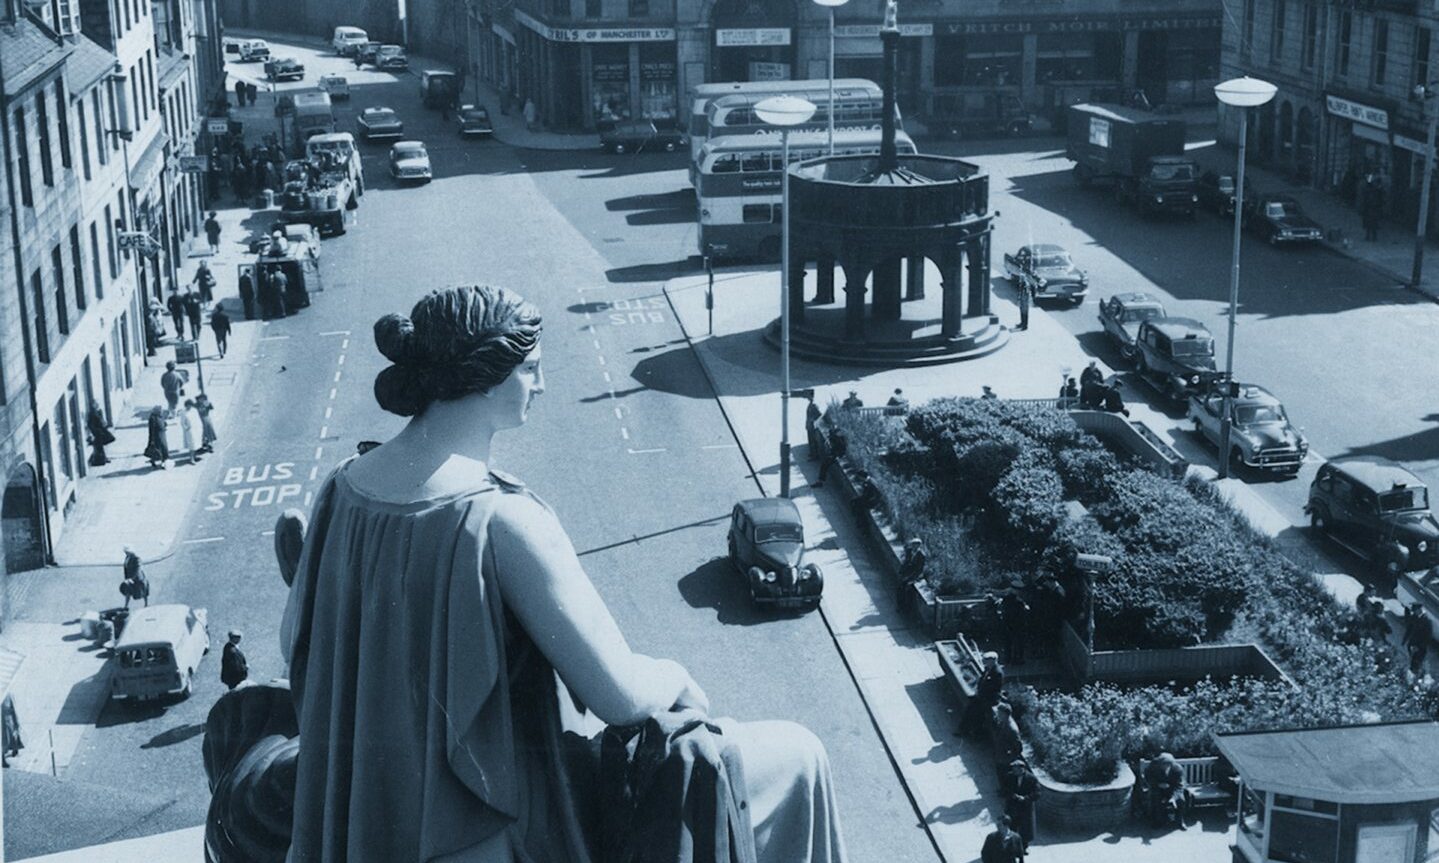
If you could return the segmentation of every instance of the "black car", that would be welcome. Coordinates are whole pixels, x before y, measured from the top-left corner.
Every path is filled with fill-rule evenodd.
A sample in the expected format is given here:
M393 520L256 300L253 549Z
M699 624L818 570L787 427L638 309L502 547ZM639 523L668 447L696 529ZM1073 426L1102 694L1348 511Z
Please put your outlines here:
M1142 321L1135 337L1137 374L1168 398L1179 401L1186 400L1193 393L1205 391L1221 377L1216 370L1214 340L1209 330L1198 320L1181 317L1163 317Z
M378 55L379 50L382 44L377 41L368 41L355 47L354 51L354 55L361 64L369 63L374 64Z
M1202 207L1213 210L1220 215L1233 216L1236 200L1236 191L1235 178L1231 175L1217 173L1211 170L1204 173L1198 180L1198 193ZM1245 186L1245 199L1253 200L1255 193L1251 183L1246 179Z
M1306 510L1310 515L1313 529L1381 568L1390 575L1427 568L1439 564L1439 525L1430 509L1427 488L1419 478L1396 462L1377 456L1358 456L1331 460L1321 467L1311 485Z
M1246 199L1244 222L1256 235L1272 244L1319 242L1322 238L1322 230L1319 224L1304 214L1297 201L1290 196L1275 194L1262 194L1254 196L1252 207Z
M460 136L491 136L493 132L493 125L487 109L483 105L465 104L459 107L456 112L456 120Z
M816 564L803 562L804 532L802 520L795 502L786 498L758 498L739 502L733 507L728 534L728 556L731 563L745 579L754 602L781 607L815 608L819 605L823 588L822 574Z
M302 80L305 75L305 66L293 57L284 57L267 60L264 64L264 71L267 79L272 81L293 80Z
M682 132L674 129L660 129L650 120L618 122L611 128L600 133L601 148L616 154L641 151L646 149L670 152L687 147L687 140Z

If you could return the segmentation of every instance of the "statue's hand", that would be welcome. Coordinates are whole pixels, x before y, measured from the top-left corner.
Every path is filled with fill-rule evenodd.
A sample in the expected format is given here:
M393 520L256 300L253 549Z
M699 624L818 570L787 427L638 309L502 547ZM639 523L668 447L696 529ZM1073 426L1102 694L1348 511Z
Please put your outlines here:
M276 520L274 534L275 551L281 575L287 587L291 586L298 566L307 524L305 515L299 510L292 508L284 511Z

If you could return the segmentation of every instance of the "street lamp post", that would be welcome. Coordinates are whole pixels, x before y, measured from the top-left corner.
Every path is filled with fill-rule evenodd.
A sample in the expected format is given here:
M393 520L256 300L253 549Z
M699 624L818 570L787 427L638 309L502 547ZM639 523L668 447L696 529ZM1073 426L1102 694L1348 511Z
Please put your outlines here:
M1248 109L1266 104L1275 96L1276 88L1273 84L1245 76L1220 83L1214 88L1217 99L1225 104L1239 109L1240 121L1233 232L1223 407L1218 471L1221 478L1227 478L1230 472L1233 420L1233 366L1239 283L1241 230L1242 222Z
M780 466L781 496L788 497L790 493L791 451L789 439L790 357L790 270L789 131L792 126L810 121L817 107L807 100L784 95L764 99L755 105L755 113L765 123L780 128L782 139L782 195L781 204L782 226L781 267L781 374L782 380Z
M1413 288L1418 289L1421 281L1426 234L1435 158L1434 154L1436 142L1436 126L1439 126L1439 107L1431 105L1428 127L1425 168L1422 184L1414 251L1411 282ZM1438 93L1432 83L1416 85L1413 92L1421 101L1431 99Z
M813 0L819 5L827 8L829 13L829 46L828 79L829 86L828 93L827 125L828 135L828 156L834 156L835 108L834 102L835 64L835 10L839 7L846 4L849 0Z

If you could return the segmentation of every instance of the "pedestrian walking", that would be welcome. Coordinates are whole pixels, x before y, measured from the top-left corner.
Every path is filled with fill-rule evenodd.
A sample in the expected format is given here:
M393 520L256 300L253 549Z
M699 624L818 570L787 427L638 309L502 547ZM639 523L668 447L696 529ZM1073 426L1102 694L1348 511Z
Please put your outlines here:
M147 445L143 453L152 468L165 468L169 455L168 439L164 411L157 406L152 409L147 422L148 436Z
M1423 676L1425 663L1431 637L1431 628L1423 607L1419 602L1413 602L1404 611L1402 643L1406 650L1410 661L1409 668L1410 673L1417 678Z
M288 278L282 269L276 267L272 270L270 280L272 297L274 302L277 316L283 318L288 316L287 300Z
M203 225L210 249L212 254L218 253L222 230L217 218L217 211L210 211Z
M251 192L250 185L251 170L237 158L231 171L230 178L231 186L238 200L242 205L249 201Z
M166 370L161 377L161 385L167 404L167 415L173 415L184 392L184 386L188 378L186 371L176 369L176 362L171 360L166 362Z
M207 454L213 453L213 445L218 440L212 417L214 410L214 404L209 400L207 395L202 393L194 399L196 413L199 418L201 426L201 444L199 452Z
M182 298L186 315L190 324L191 338L198 342L202 323L203 309L200 295L193 291L187 291Z
M1005 800L1004 813L1011 821L1013 829L1021 837L1025 851L1034 840L1036 821L1036 806L1039 790L1037 778L1023 757L1012 760L1005 771L1000 776L1000 788Z
M358 47L352 57L355 70L360 70L362 67L363 61Z
M172 291L166 301L166 305L174 325L176 340L182 340L184 331L183 322L185 311L183 299L177 291Z
M0 766L9 767L9 759L17 756L24 747L18 715L12 696L8 692L0 702L0 745Z
M847 454L848 442L846 433L841 429L835 429L830 436L829 450L821 464L817 481L813 484L814 488L823 486L828 470Z
M246 102L246 97L245 82L241 79L236 79L233 86L236 99L235 103L237 107L244 107Z
M212 302L214 288L216 284L216 280L206 261L201 260L191 283L197 285L199 289L200 302L207 305Z
M201 461L195 436L195 405L193 400L186 399L177 414L181 432L183 449L188 453L190 465Z
M1032 301L1032 288L1027 279L1020 279L1018 283L1018 301L1020 316L1019 330L1028 330L1029 318Z
M819 431L818 425L822 417L822 413L815 403L812 393L808 398L805 420L808 447L807 451L809 460L817 460L822 449L822 437Z
M246 82L247 101L250 106L256 105L259 90L258 86L252 82Z
M102 466L110 462L104 449L108 445L114 443L115 437L108 427L106 420L98 405L91 403L86 419L89 442L93 448L89 461L90 466Z
M1377 241L1379 224L1383 208L1383 189L1380 180L1372 172L1366 175L1365 183L1361 191L1360 198L1361 217L1367 241Z
M229 690L233 690L239 685L248 679L248 665L246 657L239 647L242 637L242 631L232 628L228 633L228 638L222 652L220 680Z
M131 600L141 600L147 608L150 592L150 586L137 553L129 546L124 546L124 560L122 570L122 582L119 590L125 598L125 608L128 609Z
M981 863L1023 863L1025 852L1023 840L1012 828L1012 821L1008 815L1004 815L996 825L996 829L986 836L982 846L980 859Z
M224 359L227 351L228 340L231 330L231 321L221 305L216 305L210 316L210 326L214 335L220 359Z
M255 288L254 281L251 275L251 271L247 270L240 275L238 282L238 290L246 320L254 320Z

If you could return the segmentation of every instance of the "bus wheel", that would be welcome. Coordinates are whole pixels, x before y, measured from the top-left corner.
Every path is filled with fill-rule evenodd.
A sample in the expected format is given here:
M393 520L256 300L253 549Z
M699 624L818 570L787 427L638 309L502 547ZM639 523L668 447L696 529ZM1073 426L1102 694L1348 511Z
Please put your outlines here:
M762 260L767 261L776 261L780 259L782 254L782 238L778 236L766 237L760 244L759 249L759 255Z

